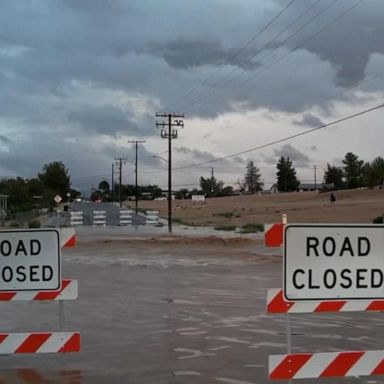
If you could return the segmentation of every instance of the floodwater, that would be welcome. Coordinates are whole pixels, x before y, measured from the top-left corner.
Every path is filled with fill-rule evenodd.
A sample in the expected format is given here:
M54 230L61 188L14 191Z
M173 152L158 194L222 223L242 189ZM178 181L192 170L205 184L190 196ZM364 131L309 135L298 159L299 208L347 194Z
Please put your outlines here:
M211 237L194 241L161 241L165 233L124 233L124 229L83 228L79 230L79 247L63 250L63 277L79 280L80 300L64 303L65 331L80 331L82 340L81 352L76 354L56 355L12 355L0 357L0 383L66 383L70 384L91 383L131 383L150 384L187 383L206 384L210 383L245 384L268 383L268 355L287 353L286 316L266 314L266 288L281 287L282 274L281 257L257 243L243 242L233 243ZM382 349L383 316L379 313L347 313L341 314L310 314L290 315L292 352L324 352L348 350L369 350ZM59 303L14 302L0 304L2 332L59 331ZM381 378L326 379L325 383L383 383ZM324 380L300 380L301 383L323 382Z

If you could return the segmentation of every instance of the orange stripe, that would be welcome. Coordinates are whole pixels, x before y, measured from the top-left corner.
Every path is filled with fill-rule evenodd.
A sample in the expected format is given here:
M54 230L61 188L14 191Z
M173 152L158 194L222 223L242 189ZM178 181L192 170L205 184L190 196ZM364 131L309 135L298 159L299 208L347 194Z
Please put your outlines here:
M371 374L374 375L383 375L384 373L384 359L383 359L372 372Z
M2 343L8 336L8 334L0 334L0 343Z
M333 301L335 302L327 301L323 301L325 302L321 302L315 309L314 312L336 312L340 311L347 301Z
M64 245L63 247L76 247L76 235L73 235Z
M36 333L28 336L20 346L16 349L15 353L35 353L45 342L51 335L51 333Z
M79 352L80 350L80 334L78 333L74 333L71 337L71 338L57 351L61 353L74 352Z
M47 380L37 371L33 369L29 369L27 368L25 369L19 369L18 368L17 373L21 380L29 384L45 384L54 383L50 380Z
M283 236L284 224L282 223L275 223L277 224L273 224L271 228L266 232L264 237L265 239L265 245L269 247L278 247L282 245L283 243Z
M287 301L284 299L283 292L281 289L278 294L268 303L267 308L267 312L270 313L286 313L294 304L294 302Z
M319 377L328 377L345 376L346 374L352 367L364 354L364 352L342 352L335 358L321 374Z
M12 299L16 294L16 292L10 291L6 292L0 292L0 301L8 301L12 300Z
M312 356L312 354L297 354L293 355L286 355L282 362L274 369L272 373L270 373L269 379L292 379L295 375L306 363Z
M384 301L382 300L373 300L368 306L366 310L371 311L384 311Z
M42 291L37 294L34 299L35 300L43 301L46 300L55 300L58 295L70 284L71 280L65 279L66 280L62 280L62 286L61 290L55 291Z

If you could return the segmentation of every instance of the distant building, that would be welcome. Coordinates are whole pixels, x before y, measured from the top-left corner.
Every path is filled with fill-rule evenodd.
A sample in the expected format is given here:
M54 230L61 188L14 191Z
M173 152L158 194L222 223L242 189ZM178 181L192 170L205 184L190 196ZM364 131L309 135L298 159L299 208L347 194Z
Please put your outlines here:
M306 192L317 191L322 188L322 184L306 183L300 183L300 184L297 190L300 192Z

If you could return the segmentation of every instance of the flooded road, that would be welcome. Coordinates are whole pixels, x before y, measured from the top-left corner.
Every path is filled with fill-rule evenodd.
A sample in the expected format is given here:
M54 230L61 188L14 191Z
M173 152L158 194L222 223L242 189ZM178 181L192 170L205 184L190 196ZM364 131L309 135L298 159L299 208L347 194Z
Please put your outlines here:
M266 288L281 287L282 273L281 258L269 250L262 254L263 246L246 238L186 237L170 238L153 235L139 236L124 236L119 231L97 239L87 230L79 229L79 246L63 251L63 277L79 280L79 301L65 303L65 331L80 331L82 339L81 352L77 354L57 355L0 356L0 383L154 383L158 384L179 383L220 383L235 384L268 383L268 354L286 353L286 318L282 315L267 315L266 310ZM384 323L382 314L346 313L290 315L293 352L316 352L381 349L384 343L381 338ZM2 332L59 331L58 303L13 302L0 304ZM326 383L381 383L380 378L327 379ZM301 380L301 383L321 382L316 380Z

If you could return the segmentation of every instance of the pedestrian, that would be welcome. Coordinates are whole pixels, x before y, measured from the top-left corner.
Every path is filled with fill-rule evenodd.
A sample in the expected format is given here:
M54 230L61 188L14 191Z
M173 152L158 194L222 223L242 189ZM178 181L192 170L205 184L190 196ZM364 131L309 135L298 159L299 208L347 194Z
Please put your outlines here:
M331 204L335 202L336 202L336 197L333 192L332 194L331 192L330 196L330 200Z

